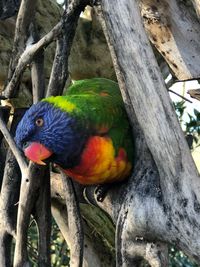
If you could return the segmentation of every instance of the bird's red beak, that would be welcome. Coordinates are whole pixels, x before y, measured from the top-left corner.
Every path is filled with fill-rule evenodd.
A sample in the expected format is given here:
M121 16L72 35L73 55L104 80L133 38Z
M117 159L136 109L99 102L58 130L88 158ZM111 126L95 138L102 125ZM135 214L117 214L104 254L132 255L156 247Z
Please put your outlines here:
M42 161L50 157L53 153L53 152L48 149L43 145L39 143L35 142L31 142L29 146L25 148L24 152L26 157L32 161L40 165L46 165L46 163Z

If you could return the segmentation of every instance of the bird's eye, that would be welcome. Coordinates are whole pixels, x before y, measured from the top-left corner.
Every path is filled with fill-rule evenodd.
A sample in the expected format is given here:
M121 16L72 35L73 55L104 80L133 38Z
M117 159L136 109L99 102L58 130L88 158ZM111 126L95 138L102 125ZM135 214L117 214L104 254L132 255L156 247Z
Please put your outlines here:
M35 122L38 127L39 127L43 126L44 122L42 118L38 118Z

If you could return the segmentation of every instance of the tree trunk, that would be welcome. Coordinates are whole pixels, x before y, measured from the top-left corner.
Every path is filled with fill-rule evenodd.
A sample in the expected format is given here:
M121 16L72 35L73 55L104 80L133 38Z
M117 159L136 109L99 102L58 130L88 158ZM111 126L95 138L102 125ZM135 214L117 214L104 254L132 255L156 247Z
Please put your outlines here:
M141 0L140 2L142 19L143 17L144 26L152 43L165 59L166 60L175 76L180 80L185 80L197 78L200 76L200 69L198 63L200 59L200 24L194 15L191 11L191 8L186 7L185 3L177 0L164 0L160 1L152 0Z
M124 255L131 251L131 244L136 236L140 235L144 236L147 240L161 240L165 242L173 243L200 262L200 242L198 233L200 228L200 199L199 194L200 182L198 173L178 121L156 61L142 24L139 7L137 1L128 1L117 0L114 4L107 0L103 0L99 11L104 30L108 41L115 66L118 79L130 119L134 118L132 108L133 107L138 122L144 134L146 142L155 163L156 167L149 161L153 173L148 173L148 163L146 162L133 179L120 212L123 225L121 232L123 239L121 251L122 255L122 266L125 266ZM156 189L154 177L156 168L158 169L159 185L157 188L160 192L156 195L152 188ZM147 190L140 193L142 188ZM136 180L140 175L140 181Z

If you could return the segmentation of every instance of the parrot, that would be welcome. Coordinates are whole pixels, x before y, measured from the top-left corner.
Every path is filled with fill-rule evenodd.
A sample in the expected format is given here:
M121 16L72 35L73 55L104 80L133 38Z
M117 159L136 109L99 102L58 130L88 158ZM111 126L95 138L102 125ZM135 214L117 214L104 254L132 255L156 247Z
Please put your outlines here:
M111 80L104 78L93 78L75 81L67 90L66 94L61 96L50 96L31 106L25 113L18 125L16 130L15 139L17 146L25 155L30 160L40 165L45 165L47 161L53 163L61 168L66 174L77 182L84 185L94 185L111 184L115 182L119 182L129 177L131 173L133 165L134 145L131 128L118 84Z

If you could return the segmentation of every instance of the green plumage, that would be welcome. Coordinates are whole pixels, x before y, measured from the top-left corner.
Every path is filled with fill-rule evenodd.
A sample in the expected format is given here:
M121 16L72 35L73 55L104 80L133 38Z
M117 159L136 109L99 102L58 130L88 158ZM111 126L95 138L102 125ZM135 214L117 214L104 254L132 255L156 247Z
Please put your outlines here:
M82 126L87 127L91 134L95 135L108 135L112 139L115 151L118 151L120 147L124 148L130 160L133 158L133 146L130 127L125 110L124 105L118 85L116 82L107 79L99 78L95 78L93 79L89 79L78 81L68 88L66 95L62 96L52 97L42 100L53 104L77 119L77 120Z

